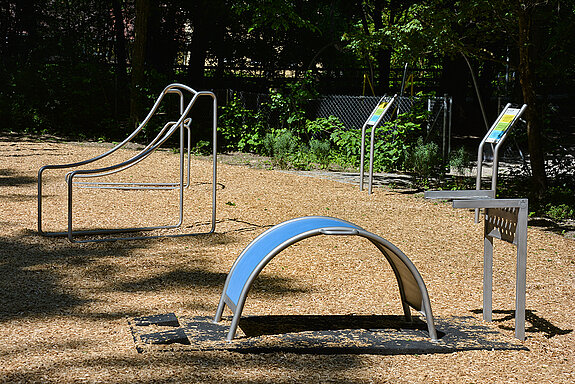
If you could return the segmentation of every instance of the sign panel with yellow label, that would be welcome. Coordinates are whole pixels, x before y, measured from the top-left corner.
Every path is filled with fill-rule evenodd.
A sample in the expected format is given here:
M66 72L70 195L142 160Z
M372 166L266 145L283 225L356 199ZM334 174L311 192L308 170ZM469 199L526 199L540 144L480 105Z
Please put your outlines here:
M498 143L504 136L511 126L514 120L520 111L520 109L512 108L508 108L504 114L499 121L497 121L491 129L487 137L486 142L494 143Z
M380 118L385 111L388 104L388 102L384 101L385 102L381 102L373 113L369 120L368 119L367 125L376 125L380 119Z

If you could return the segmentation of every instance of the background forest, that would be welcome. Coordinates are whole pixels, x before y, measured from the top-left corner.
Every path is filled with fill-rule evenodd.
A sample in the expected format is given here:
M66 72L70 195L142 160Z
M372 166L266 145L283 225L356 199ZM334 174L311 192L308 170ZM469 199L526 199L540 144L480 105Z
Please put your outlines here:
M526 125L515 133L529 160L530 190L534 197L559 196L553 206L565 205L565 216L575 215L573 207L561 202L573 195L572 162L569 148L575 141L573 90L575 79L575 5L573 1L505 0L435 0L413 1L385 0L254 0L250 1L206 0L189 1L129 0L90 1L86 0L0 0L0 130L10 132L45 133L82 139L118 140L130 133L164 86L177 80L194 88L215 90L220 95L229 95L228 90L267 93L271 98L267 108L288 111L282 127L257 126L257 118L230 97L221 97L222 150L265 148L274 151L268 133L280 138L295 131L296 141L307 135L305 145L316 147L317 161L330 147L321 143L322 135L344 146L356 139L338 128L337 121L305 122L302 103L311 98L327 94L368 95L400 92L405 67L409 70L415 92L453 97L454 135L461 137L481 137L485 131L485 121L494 121L501 103L527 103ZM416 129L405 122L403 129L410 134L410 143L387 150L404 152L417 146ZM246 127L246 119L255 119ZM252 148L245 143L252 138Z

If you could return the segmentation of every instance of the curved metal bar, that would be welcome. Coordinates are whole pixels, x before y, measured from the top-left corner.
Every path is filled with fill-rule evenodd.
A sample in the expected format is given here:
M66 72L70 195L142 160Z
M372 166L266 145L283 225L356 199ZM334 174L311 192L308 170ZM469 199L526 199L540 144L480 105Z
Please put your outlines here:
M50 236L67 235L70 241L74 242L73 238L74 234L92 234L111 233L180 227L183 222L183 189L188 187L191 182L191 141L190 118L187 117L199 96L209 96L213 98L213 177L212 200L212 224L209 233L215 232L216 214L217 143L217 101L214 93L207 91L197 91L183 84L175 83L166 87L159 96L154 105L142 123L138 128L123 141L110 150L96 157L75 163L43 166L38 173L38 230L40 234ZM179 222L174 225L104 230L73 231L73 185L82 185L86 188L110 188L115 185L121 189L171 189L180 188L179 205ZM53 169L75 168L95 162L111 154L123 146L135 137L151 119L158 109L164 96L169 93L174 93L180 95L180 118L174 122L168 122L148 145L137 154L120 163L107 166L88 169L78 169L68 172L65 179L68 186L68 227L66 232L55 232L47 233L42 230L42 177L45 170ZM75 177L82 178L106 176L125 170L139 163L148 157L170 138L179 127L180 129L180 181L176 183L83 183L74 181ZM187 180L184 171L185 163L184 159L185 155L184 128L188 130L187 168ZM192 94L192 99L185 105L183 90Z
M166 134L153 145L127 160L126 160L121 163L105 167L90 169L82 169L69 172L69 177L78 175L97 174L114 170L121 168L135 162L139 162L153 152L169 139L182 122L185 115L182 115L175 124L173 124ZM198 92L189 104L185 111L185 114L189 113L199 94Z
M125 139L111 149L95 157L83 161L71 163L63 164L46 165L40 168L38 172L38 232L42 235L46 234L42 228L42 177L45 170L52 169L61 169L77 167L89 164L102 159L112 154L132 140L147 124L158 108L165 94L177 85L172 84L168 86L161 92L154 105L142 123ZM183 86L189 90L195 93L195 91L189 87Z
M173 87L168 86L161 92L154 105L144 120L128 137L118 144L111 149L99 155L89 159L78 162L65 164L53 165L47 165L41 168L46 169L56 169L69 168L76 167L88 164L101 159L115 152L133 139L145 127L156 112L163 99L164 95L171 91ZM192 92L197 93L193 90L188 87Z
M109 175L117 173L129 168L137 164L149 156L154 151L148 151L160 138L163 133L167 130L169 126L173 126L176 122L167 122L164 126L158 135L145 147L140 152L147 152L147 155L142 157L136 161L130 162L128 159L126 166L111 170L107 172L96 174L82 174L76 176L78 177L86 178L91 177L100 177Z
M286 248L302 240L319 235L359 236L370 240L382 253L393 269L398 282L405 316L407 320L411 322L410 306L423 313L427 322L429 334L432 340L437 340L437 334L434 323L428 292L421 276L414 265L404 253L388 241L353 224L342 220L325 217L306 217L287 221L269 229L260 235L247 246L233 264L227 278L214 319L215 323L220 321L226 304L234 314L227 337L228 342L234 338L248 294L254 281L266 265L276 256ZM261 241L267 236L273 236L273 231L281 231L282 227L299 222L318 220L331 219L342 226L325 227L321 226L290 235L286 240L280 242L272 249L268 251L250 271L241 270L240 273L249 272L249 276L245 279L238 298L230 298L228 294L230 283L244 256L253 248L258 246Z

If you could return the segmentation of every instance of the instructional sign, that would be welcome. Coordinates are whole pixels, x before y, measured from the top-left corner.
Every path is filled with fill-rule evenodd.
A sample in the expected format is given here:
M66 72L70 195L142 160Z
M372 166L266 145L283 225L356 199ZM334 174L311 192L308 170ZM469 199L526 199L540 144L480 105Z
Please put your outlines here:
M514 108L508 108L503 115L499 121L493 126L488 135L486 142L494 143L498 143L504 136L511 126L514 120L520 111L520 109Z
M376 125L380 118L384 113L389 102L385 101L382 101L378 106L367 123L367 125Z

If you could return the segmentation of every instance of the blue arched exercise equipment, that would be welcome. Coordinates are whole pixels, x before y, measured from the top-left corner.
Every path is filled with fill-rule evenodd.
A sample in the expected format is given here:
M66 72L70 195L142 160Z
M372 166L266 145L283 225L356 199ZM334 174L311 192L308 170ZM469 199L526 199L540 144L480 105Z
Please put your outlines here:
M420 311L425 317L427 324L429 335L432 340L438 340L434 322L428 292L420 274L414 265L404 253L388 241L349 222L337 218L318 216L312 216L293 219L277 225L263 232L244 249L232 266L226 280L216 313L214 321L220 322L226 304L234 314L226 340L230 341L234 338L249 291L255 279L267 264L277 255L289 246L307 238L320 235L360 236L369 240L378 248L390 264L396 276L405 317L407 321L412 321L410 307Z

